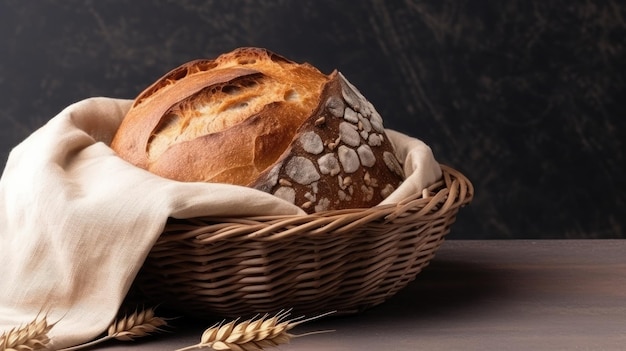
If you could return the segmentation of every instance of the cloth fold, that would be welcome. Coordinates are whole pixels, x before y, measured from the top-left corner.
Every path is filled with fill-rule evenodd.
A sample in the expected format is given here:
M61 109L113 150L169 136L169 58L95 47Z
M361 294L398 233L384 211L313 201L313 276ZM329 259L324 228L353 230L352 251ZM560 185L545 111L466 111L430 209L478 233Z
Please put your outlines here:
M0 333L30 322L44 310L50 321L58 321L49 334L53 350L89 341L105 331L114 318L139 269L163 229L168 218L189 218L201 216L301 215L303 211L291 204L269 194L245 187L223 184L185 183L168 180L133 166L118 157L108 146L116 130L133 101L98 97L84 100L69 106L14 148L10 154L0 182ZM441 171L430 149L423 142L394 131L389 131L388 135L396 147L409 177L385 202L392 203L422 189L440 178Z

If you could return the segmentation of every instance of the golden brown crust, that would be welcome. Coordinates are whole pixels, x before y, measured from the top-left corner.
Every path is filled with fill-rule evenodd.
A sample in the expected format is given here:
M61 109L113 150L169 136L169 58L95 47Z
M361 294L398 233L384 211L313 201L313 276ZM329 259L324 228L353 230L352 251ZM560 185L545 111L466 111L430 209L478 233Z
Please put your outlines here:
M171 84L157 91L148 97L144 97L139 103L135 103L124 119L110 146L130 162L140 167L149 169L151 161L148 157L149 143L157 128L163 120L163 116L177 103L185 99L209 85L224 83L236 78L258 73L248 69L228 69L215 72L211 71L206 74L196 74L185 77L184 84Z
M403 180L402 171L382 127L382 120L368 101L338 72L326 76L309 64L297 64L262 48L241 48L212 60L198 60L187 63L169 72L139 95L120 126L110 146L123 158L137 166L164 177L181 181L221 182L248 186L272 193L294 203L309 212L350 207L370 207L379 202Z
M327 77L310 65L294 63L264 49L242 48L221 56L214 60L195 60L171 71L139 95L112 142L111 146L123 158L139 167L147 169L159 175L176 180L219 182L232 178L236 184L246 185L280 155L275 148L280 146L284 149L303 119L307 117L316 106L317 96ZM234 146L238 152L222 149ZM256 123L244 122L253 117Z

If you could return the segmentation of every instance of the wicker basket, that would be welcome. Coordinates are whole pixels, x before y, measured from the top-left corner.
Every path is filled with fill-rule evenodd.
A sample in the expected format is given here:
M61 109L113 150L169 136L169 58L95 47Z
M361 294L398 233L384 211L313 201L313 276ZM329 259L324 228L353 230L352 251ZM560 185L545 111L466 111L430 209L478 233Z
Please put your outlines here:
M190 220L170 220L146 261L136 281L137 287L149 300L166 304L188 315L233 317L290 308L301 313L314 313L336 310L340 313L354 313L381 303L405 286L427 265L449 231L460 207L470 202L473 195L473 187L467 178L453 169L442 165L443 176L441 180L424 191L397 204L365 209L331 211L302 216L283 216L244 218L198 218Z

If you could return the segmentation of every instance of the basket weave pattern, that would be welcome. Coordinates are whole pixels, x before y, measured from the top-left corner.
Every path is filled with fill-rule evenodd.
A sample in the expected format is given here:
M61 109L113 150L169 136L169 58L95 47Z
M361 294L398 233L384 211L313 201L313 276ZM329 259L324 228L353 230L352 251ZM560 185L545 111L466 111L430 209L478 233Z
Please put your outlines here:
M473 195L473 188L468 179L452 168L442 165L443 176L441 180L424 191L396 204L364 209L333 211L301 216L282 216L238 218L199 218L183 220L171 219L149 255L136 281L137 286L148 299L164 303L189 315L233 317L290 308L301 313L312 313L336 310L340 313L353 313L380 304L404 287L428 264L450 230L460 207L470 202Z

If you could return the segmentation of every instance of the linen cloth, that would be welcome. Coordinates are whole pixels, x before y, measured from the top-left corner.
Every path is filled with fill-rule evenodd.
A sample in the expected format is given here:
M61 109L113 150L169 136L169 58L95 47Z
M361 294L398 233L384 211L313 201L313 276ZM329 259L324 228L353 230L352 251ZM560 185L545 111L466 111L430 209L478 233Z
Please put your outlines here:
M147 255L165 226L168 217L187 218L202 216L297 215L304 213L299 208L272 195L245 187L224 184L186 183L165 179L131 165L120 158L107 146L133 101L101 97L80 101L66 108L12 150L0 181L0 333L30 322L43 312L47 313L49 323L58 321L49 333L52 349L67 347L90 341L105 331L115 317L122 302ZM384 202L393 202L422 189L440 178L441 171L429 147L421 141L390 130L388 134L397 150L409 178Z

